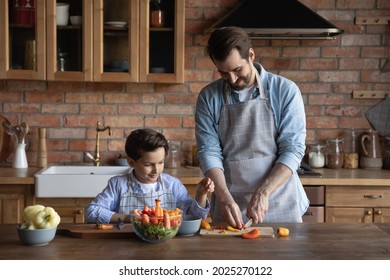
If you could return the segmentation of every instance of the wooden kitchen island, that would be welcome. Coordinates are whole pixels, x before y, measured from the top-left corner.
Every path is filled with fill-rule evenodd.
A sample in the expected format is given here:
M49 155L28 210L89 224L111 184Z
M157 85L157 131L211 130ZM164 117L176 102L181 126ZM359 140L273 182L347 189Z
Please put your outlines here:
M166 260L271 260L390 260L390 224L341 224L319 223L303 223L299 224L265 224L261 226L270 226L275 230L281 225L290 229L290 237L279 237L276 233L274 237L261 237L257 239L244 239L239 236L223 236L213 237L196 235L183 237L178 236L164 243L158 244L150 244L140 240L134 233L122 233L114 237L108 236L97 238L90 236L83 238L70 237L61 232L66 229L71 230L80 225L72 224L61 224L55 238L50 244L43 246L23 246L19 240L16 229L16 225L0 225L0 259L5 260L112 260L116 259L145 260L159 259ZM132 227L129 223L124 227Z

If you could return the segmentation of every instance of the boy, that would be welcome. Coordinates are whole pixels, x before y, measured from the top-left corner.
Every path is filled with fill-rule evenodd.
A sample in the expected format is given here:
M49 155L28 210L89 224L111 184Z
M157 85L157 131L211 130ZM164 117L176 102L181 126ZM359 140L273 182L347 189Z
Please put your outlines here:
M139 129L132 132L127 139L125 149L128 159L128 163L134 169L128 174L114 177L109 180L106 188L86 207L85 216L87 223L105 223L116 222L120 219L126 222L130 222L130 214L133 209L138 209L142 210L145 205L151 207L155 206L155 199L160 199L162 208L169 209L179 208L186 214L191 214L205 219L209 211L209 202L206 195L214 191L214 184L211 179L205 178L199 182L194 200L189 195L185 187L178 179L163 172L164 166L164 161L169 149L168 143L166 139L162 134L150 129Z

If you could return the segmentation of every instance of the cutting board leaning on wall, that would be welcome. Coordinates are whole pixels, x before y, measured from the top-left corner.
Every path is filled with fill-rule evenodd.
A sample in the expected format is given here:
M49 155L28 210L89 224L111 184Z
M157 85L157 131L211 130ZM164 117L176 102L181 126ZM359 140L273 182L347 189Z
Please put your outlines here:
M8 157L12 152L13 148L13 144L11 140L11 136L5 132L5 130L2 124L4 120L5 121L8 121L4 116L0 115L0 163L6 160Z

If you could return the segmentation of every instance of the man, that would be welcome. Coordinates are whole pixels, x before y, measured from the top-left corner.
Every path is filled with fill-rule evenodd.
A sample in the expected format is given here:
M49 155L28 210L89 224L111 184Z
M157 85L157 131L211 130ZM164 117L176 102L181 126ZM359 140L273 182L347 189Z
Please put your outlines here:
M211 203L211 216L213 221L224 221L233 226L239 228L251 217L255 223L266 222L301 222L309 203L296 171L304 155L306 134L304 106L300 92L296 84L285 78L268 72L259 64L255 62L255 54L248 36L241 28L233 27L216 29L211 35L208 42L208 53L222 77L203 88L198 97L195 116L198 157L202 172L214 181L215 187Z

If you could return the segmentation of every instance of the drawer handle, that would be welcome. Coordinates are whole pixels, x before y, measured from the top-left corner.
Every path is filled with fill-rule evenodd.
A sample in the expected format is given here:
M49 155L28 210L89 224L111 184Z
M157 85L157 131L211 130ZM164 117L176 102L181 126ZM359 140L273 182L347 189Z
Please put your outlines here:
M314 212L307 212L303 215L308 216L314 216Z
M372 211L370 210L369 209L366 213L366 215L372 215Z
M75 214L83 214L83 210L79 210L75 212L77 213Z
M382 215L382 211L380 210L378 210L374 213L376 213L376 215Z
M364 195L364 198L374 199L378 199L382 198L382 195Z

